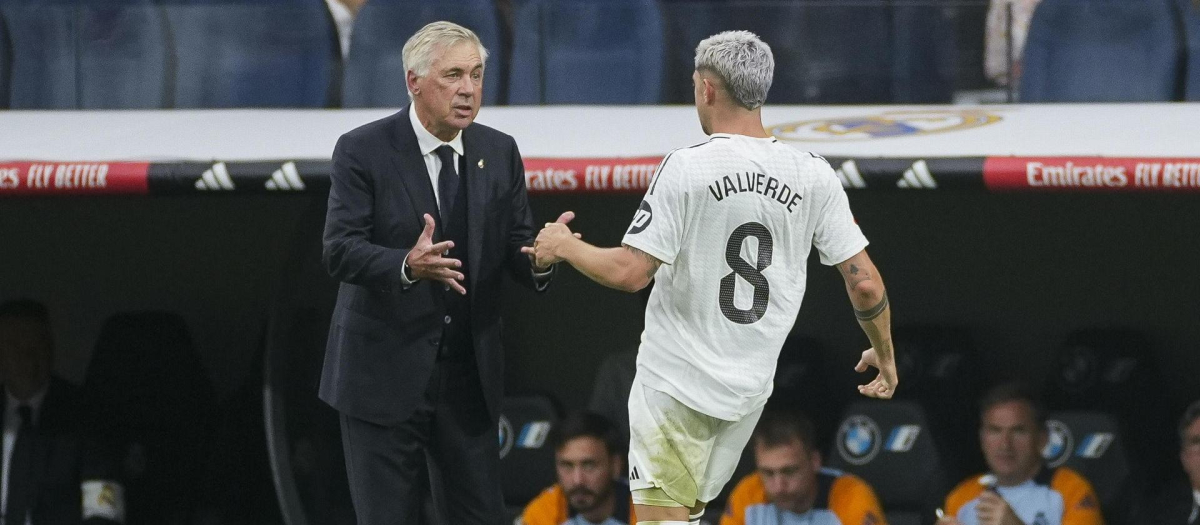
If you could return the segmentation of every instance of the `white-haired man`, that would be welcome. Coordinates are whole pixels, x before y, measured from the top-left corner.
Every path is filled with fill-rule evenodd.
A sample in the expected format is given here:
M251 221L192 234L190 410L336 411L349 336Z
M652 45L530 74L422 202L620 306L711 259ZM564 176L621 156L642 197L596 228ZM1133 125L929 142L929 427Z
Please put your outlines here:
M323 257L328 272L341 283L329 334L319 396L340 412L344 450L353 503L360 524L387 525L420 523L424 467L427 463L433 499L444 523L497 525L503 518L496 431L503 386L499 299L505 270L521 283L540 291L548 284L549 268L536 268L519 249L531 243L533 231L521 157L512 137L473 122L480 108L487 51L472 31L448 22L434 22L417 31L404 46L403 57L412 104L399 113L348 132L340 138L334 150Z
M709 141L671 152L660 165L620 248L597 248L574 237L564 224L547 224L530 250L542 265L564 260L598 283L633 292L656 280L648 305L634 384L630 396L630 484L640 524L697 524L704 507L728 482L769 396L778 353L797 316L805 286L807 257L815 245L824 263L839 267L857 316L873 347L863 352L856 369L879 368L878 378L858 388L863 395L889 399L898 383L890 333L890 310L881 277L863 248L868 244L852 217L845 192L826 160L780 143L764 131L760 112L772 80L774 63L769 47L752 33L732 30L704 39L697 48L693 81L698 118Z

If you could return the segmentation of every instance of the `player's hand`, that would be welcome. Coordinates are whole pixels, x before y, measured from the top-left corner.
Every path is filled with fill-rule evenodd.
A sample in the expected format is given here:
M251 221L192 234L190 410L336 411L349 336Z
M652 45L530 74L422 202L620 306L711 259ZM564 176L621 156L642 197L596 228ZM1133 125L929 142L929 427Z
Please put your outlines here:
M862 353L861 359L855 367L856 372L866 372L870 366L879 370L878 377L866 385L859 385L858 389L860 393L868 397L883 399L891 399L899 382L894 359L882 364L874 348L870 348Z
M430 214L424 214L425 226L412 249L407 256L406 260L414 278L440 281L461 294L466 294L466 290L459 282L464 280L464 275L457 270L463 265L460 260L443 257L455 244L449 240L434 244L432 238L435 226L434 220Z
M576 217L573 211L566 211L553 223L547 223L536 239L533 246L521 248L521 252L529 255L535 270L541 272L545 271L552 265L562 260L557 251L561 248L562 241L558 238L565 232L566 238L582 239L580 233L572 233L566 225ZM544 237L550 240L547 244L541 243ZM554 232L546 233L554 227Z
M1024 525L1009 505L1000 495L993 491L989 490L985 490L978 498L976 509L977 518L980 525Z

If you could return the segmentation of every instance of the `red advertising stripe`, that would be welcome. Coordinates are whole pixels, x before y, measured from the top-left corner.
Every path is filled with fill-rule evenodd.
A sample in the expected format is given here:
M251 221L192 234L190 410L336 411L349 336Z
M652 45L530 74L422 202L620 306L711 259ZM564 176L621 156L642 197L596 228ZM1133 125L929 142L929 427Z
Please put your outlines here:
M645 193L662 157L638 157L636 158L524 158L527 188L532 193L567 192L575 193L586 192Z
M103 194L134 194L143 195L148 193L148 177L149 163L141 162L0 162L0 196L86 195Z
M1099 157L992 157L985 160L983 174L986 187L991 191L1085 192L1200 192L1200 158L1121 158Z

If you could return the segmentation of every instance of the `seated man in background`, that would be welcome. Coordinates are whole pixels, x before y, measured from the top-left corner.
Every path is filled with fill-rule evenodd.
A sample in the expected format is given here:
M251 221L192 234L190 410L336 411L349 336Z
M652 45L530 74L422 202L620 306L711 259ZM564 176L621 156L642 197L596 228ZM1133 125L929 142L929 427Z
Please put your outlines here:
M886 525L883 512L873 489L861 478L835 470L821 467L821 454L815 447L814 425L806 418L795 413L767 410L757 424L752 439L757 472L742 479L731 494L727 508L721 520L721 525Z
M622 477L624 448L619 438L620 434L612 423L601 415L585 412L578 412L563 420L554 431L555 460L558 483L544 491L530 503L517 521L517 525L627 525L636 523L628 488Z
M98 525L124 522L123 488L112 480L113 465L102 460L81 426L82 412L77 387L53 375L53 344L48 313L42 304L28 300L18 300L0 304L0 376L5 394L3 400L3 468L0 482L0 515L6 525Z
M1180 449L1180 460L1187 477L1186 481L1170 484L1155 497L1151 504L1145 507L1146 511L1140 522L1145 525L1200 525L1200 401L1196 401L1187 408L1179 423Z
M980 438L989 473L969 478L956 487L947 497L944 516L936 525L1101 525L1103 521L1097 498L1089 482L1079 474L1066 467L1048 468L1043 465L1041 453L1048 440L1044 410L1029 391L1020 385L1005 384L991 390L982 398Z

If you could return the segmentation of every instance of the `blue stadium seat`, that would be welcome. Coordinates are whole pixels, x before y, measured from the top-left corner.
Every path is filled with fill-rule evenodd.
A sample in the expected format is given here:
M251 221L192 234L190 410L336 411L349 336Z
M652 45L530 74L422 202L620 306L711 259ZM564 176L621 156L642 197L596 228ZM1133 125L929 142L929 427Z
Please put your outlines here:
M956 482L945 469L945 458L941 447L942 429L951 422L937 421L935 426L930 425L931 420L920 405L912 401L894 400L888 401L864 400L852 403L845 411L837 431L834 444L824 459L824 464L856 475L864 479L874 488L886 513L888 523L907 525L926 523L934 514L934 509L940 507L944 497Z
M485 65L484 104L496 104L505 85L498 13L491 0L460 0L453 2L434 0L371 0L362 9L356 18L345 68L343 91L343 106L348 107L401 107L409 102L406 89L406 73L403 66L402 49L407 39L426 24L441 20L454 22L470 29L477 34L490 55Z
M551 397L540 395L507 396L503 402L498 430L499 436L502 486L506 505L512 513L523 507L543 490L556 482L555 465L555 452L549 438L550 432L560 421L560 412L558 404Z
M41 1L33 0L6 0L0 4L0 10L7 22L12 55L9 106L14 109L72 109L78 107L75 46L76 42L75 19L77 4L74 0Z
M1185 89L1185 100L1192 101L1200 101L1200 6L1190 0L1178 0L1183 20L1183 26L1187 48L1187 61L1185 65L1186 74Z
M663 22L657 3L652 0L570 0L554 2L546 0L525 0L516 6L513 53L509 82L509 104L652 104L661 101L663 72ZM688 79L673 79L684 83Z
M841 3L766 3L753 0L738 0L732 3L737 8L733 15L734 28L752 30L771 46L776 64L774 81L768 97L768 103L780 104L817 103L885 103L891 100L892 76L890 42L891 27L890 14L885 4ZM687 43L694 48L698 41Z
M151 0L113 0L83 3L76 0L8 0L0 4L7 23L12 49L12 68L9 101L12 108L33 109L113 109L166 107L169 102L167 56L169 46L165 23L160 10Z
M164 0L164 4L175 43L175 106L180 108L283 107L324 107L335 105L336 74L340 53L332 20L323 0Z
M169 68L170 38L164 11L151 0L107 0L103 2L84 2L80 14L78 73L81 81L79 91L79 109L150 109L171 107L171 79L173 75Z
M1030 26L1022 63L1019 99L1023 102L1105 102L1170 101L1180 99L1182 47L1178 28L1178 15L1170 0L1115 1L1111 0L1044 0L1037 8Z
M9 83L11 75L11 47L9 42L8 33L6 26L7 23L2 11L4 10L0 9L0 109L5 109L9 107Z
M1049 467L1066 466L1087 478L1092 485L1108 523L1134 523L1139 516L1136 510L1144 479L1135 456L1131 454L1119 423L1112 415L1097 411L1066 411L1050 413L1047 417L1049 440L1041 454Z
M958 66L957 39L953 14L958 7L945 0L936 0L932 2L895 2L891 8L892 22L892 90L890 103L948 103L952 100Z

